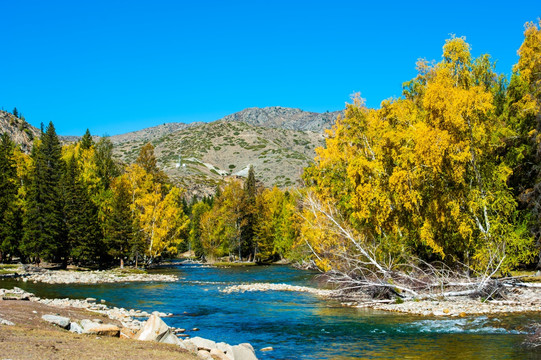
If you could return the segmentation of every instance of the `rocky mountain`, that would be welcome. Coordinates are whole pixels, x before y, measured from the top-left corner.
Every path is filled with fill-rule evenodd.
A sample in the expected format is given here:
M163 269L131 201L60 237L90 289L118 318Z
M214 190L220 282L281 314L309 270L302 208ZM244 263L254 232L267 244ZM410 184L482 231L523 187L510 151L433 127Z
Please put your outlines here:
M226 116L219 120L227 121L242 122L256 126L272 128L280 128L294 130L320 132L331 127L334 123L338 115L343 114L343 111L338 111L321 113L309 112L295 108L277 107L252 108L248 108L239 112Z
M27 153L30 153L34 137L35 138L39 138L40 134L40 130L26 122L24 118L19 118L8 112L0 110L0 134L7 133L12 139L16 143L20 145L22 150Z
M292 187L299 184L303 168L311 162L315 155L315 148L324 144L324 135L319 132L303 131L255 126L242 122L220 120L215 122L186 127L152 140L159 165L168 175L172 181L188 189L190 195L210 195L224 178L231 175L246 176L248 167L254 166L256 177L267 186ZM134 140L123 142L116 142L114 150L117 157L124 162L129 163L133 162L146 141Z
M211 123L169 123L137 131L109 137L114 145L115 158L125 163L132 163L136 158L142 146L149 141L154 145L159 165L169 176L172 181L188 189L188 196L196 195L200 196L212 194L219 183L229 176L245 176L250 165L254 166L256 178L268 186L276 186L284 188L297 186L300 182L302 171L315 157L315 148L324 144L324 129L331 128L340 112L314 113L296 109L280 107L268 107L264 108L249 108ZM0 133L7 132L25 151L30 152L33 138L39 137L40 130L7 112L0 111ZM63 136L60 141L66 142L77 141L77 136Z

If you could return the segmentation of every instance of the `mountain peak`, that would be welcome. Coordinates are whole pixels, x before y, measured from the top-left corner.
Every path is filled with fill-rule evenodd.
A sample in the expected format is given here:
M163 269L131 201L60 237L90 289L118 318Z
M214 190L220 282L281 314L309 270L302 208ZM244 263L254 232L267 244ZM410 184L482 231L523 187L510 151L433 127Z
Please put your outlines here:
M278 106L272 106L262 108L254 107L248 108L236 113L224 117L219 120L228 121L243 122L255 126L271 128L281 128L293 130L320 132L331 127L335 123L336 119L342 112L338 111L321 113L305 111L297 108L290 108Z

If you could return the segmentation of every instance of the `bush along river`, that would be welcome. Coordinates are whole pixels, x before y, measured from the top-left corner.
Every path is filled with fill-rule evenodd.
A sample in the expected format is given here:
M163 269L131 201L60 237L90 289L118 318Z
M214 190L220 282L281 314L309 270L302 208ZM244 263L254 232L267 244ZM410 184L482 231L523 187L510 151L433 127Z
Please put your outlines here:
M485 316L469 316L461 318L415 316L365 309L345 307L338 302L321 298L311 293L284 291L246 292L223 292L228 286L255 283L283 283L299 286L317 287L316 273L280 266L215 268L194 264L176 263L152 271L179 276L178 282L123 283L86 285L80 284L58 285L17 281L12 279L0 281L0 287L17 286L44 298L88 298L105 299L108 305L152 312L174 313L172 317L163 318L169 326L187 329L188 334L233 344L247 342L253 345L259 359L392 359L397 358L426 359L537 359L541 353L525 349L520 345L532 324L541 322L541 313ZM272 346L274 351L262 352L258 349Z

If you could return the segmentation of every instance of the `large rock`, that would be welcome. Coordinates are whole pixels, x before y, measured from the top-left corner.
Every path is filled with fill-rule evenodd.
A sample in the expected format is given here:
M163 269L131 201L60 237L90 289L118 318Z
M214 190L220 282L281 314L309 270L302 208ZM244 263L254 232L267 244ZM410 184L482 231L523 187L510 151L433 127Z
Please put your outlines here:
M121 330L120 337L124 338L135 339L138 331L134 329L125 327L124 326Z
M159 341L164 334L169 331L169 328L161 318L153 314L149 318L145 323L142 329L138 332L136 339L144 341Z
M62 328L67 329L70 325L70 319L66 317L59 316L57 315L47 314L42 316L42 319L46 321Z
M232 346L226 343L222 342L216 344L216 348L222 351L227 354L232 354Z
M183 343L182 342L171 330L169 330L160 338L159 342L162 343L164 343L171 344L179 346Z
M83 329L79 324L75 322L71 322L69 327L69 331L72 332L76 333L81 334L83 333Z
M190 339L191 342L196 345L199 350L206 350L210 352L210 350L217 348L216 344L214 341L206 339L199 337L194 337Z
M197 353L198 349L196 345L190 340L184 340L182 341L184 348L185 348L189 351L193 353Z
M234 360L257 360L257 358L254 353L253 348L246 346L244 345L246 344L240 344L242 345L237 345L232 347L232 353ZM229 356L229 352L227 355Z
M211 349L210 354L213 360L231 360L222 350L216 349Z
M101 324L87 319L81 320L81 325L83 329L83 333L86 334L103 336L118 337L120 336L120 327L110 324Z

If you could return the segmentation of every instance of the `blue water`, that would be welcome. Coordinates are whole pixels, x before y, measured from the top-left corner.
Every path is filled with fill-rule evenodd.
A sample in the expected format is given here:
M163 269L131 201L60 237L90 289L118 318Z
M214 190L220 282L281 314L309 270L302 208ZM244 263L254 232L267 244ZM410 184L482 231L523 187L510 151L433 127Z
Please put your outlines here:
M219 291L229 285L258 282L283 283L306 286L318 286L316 274L283 266L216 268L178 263L154 271L177 275L181 279L175 283L140 283L85 285L45 285L6 280L0 281L0 287L18 286L42 297L57 298L80 298L93 297L106 300L108 305L136 309L173 313L174 317L164 318L168 325L188 329L188 334L233 344L248 342L257 350L271 345L275 350L269 352L256 351L259 359L393 359L397 358L420 359L541 359L541 353L523 349L520 345L530 324L541 321L541 314L529 314L492 317L480 316L461 318L427 318L362 309L343 307L337 302L324 300L310 294L291 292L251 292L226 294ZM195 327L200 328L197 332L189 331Z

